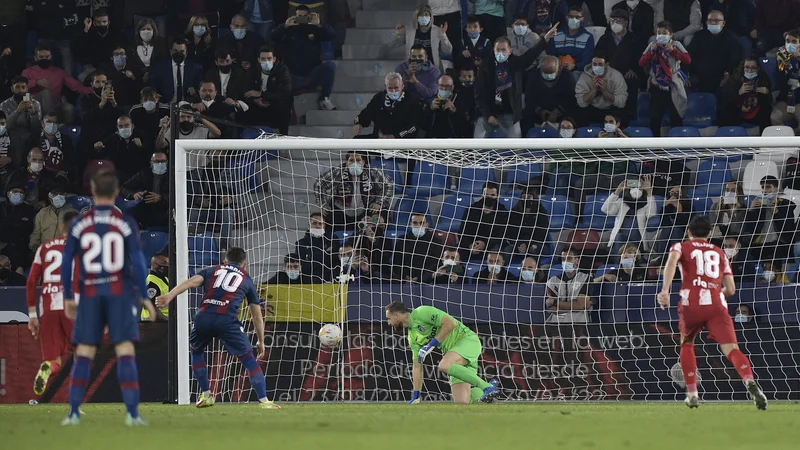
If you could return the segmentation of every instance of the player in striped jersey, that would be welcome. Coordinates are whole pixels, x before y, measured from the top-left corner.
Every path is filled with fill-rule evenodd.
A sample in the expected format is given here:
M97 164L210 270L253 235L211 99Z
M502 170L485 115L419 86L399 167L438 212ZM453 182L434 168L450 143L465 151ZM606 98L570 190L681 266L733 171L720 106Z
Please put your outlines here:
M63 291L61 281L62 254L64 249L66 229L70 223L78 214L77 212L66 212L60 225L61 236L39 245L27 281L26 292L29 315L28 327L34 338L40 340L42 359L42 363L34 381L34 393L39 396L44 393L49 377L59 372L63 362L62 356L66 357L71 350L70 341L74 323L65 315ZM41 295L38 299L38 311L42 314L37 314L37 286L41 280Z
M79 407L85 395L89 382L91 366L106 326L117 355L117 375L127 412L125 424L129 426L147 425L138 413L139 389L134 343L139 339L138 322L140 299L147 299L146 270L136 223L113 205L119 193L118 181L113 172L105 171L96 174L90 182L95 206L82 214L73 221L68 231L63 254L61 271L62 275L66 315L75 319L73 343L77 345L72 371L69 396L70 412L61 425L78 425L80 418ZM74 301L72 285L72 262L78 255L80 303ZM150 311L152 319L156 317L156 310L148 299L145 304Z
M214 396L210 390L204 350L214 338L221 339L229 354L237 356L248 371L251 384L257 395L261 409L278 409L282 408L267 398L265 377L257 361L265 356L264 337L264 322L259 299L254 283L246 271L246 253L242 248L234 247L228 250L223 265L207 268L177 286L166 295L157 297L156 301L157 307L165 307L176 297L191 288L205 286L205 292L189 336L193 372L202 392L195 405L199 408L214 406ZM257 347L258 353L257 359L253 356L252 345L239 318L239 308L247 300L258 339Z

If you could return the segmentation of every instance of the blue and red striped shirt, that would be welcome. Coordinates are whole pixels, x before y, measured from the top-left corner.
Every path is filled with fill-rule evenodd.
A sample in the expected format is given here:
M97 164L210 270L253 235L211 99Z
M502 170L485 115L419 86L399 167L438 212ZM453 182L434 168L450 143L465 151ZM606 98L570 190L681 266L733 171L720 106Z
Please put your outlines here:
M245 270L235 264L227 264L206 268L196 274L204 278L205 294L197 313L211 313L238 317L240 308L246 299L249 305L258 305L260 302L255 285Z
M123 296L138 293L141 299L147 299L146 267L139 238L138 228L135 222L114 206L96 206L77 217L70 226L67 235L62 262L62 278L65 299L73 299L71 263L77 253L80 266L78 288L82 297Z

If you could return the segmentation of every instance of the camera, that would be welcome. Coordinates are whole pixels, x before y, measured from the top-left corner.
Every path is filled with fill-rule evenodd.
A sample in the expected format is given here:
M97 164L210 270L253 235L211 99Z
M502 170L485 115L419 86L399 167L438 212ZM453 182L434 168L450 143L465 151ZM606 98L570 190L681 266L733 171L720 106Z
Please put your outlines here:
M311 22L311 18L310 14L300 16L296 16L295 21L298 24L310 24Z

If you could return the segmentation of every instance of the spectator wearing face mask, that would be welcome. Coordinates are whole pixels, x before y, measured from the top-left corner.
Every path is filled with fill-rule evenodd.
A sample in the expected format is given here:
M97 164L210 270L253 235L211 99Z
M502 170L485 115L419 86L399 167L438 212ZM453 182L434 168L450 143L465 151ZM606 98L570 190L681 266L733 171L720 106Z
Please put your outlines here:
M165 117L169 117L169 104L159 102L159 96L155 89L151 87L145 87L140 92L140 103L133 106L128 114L136 128L145 135L148 141L154 144L160 128L160 121Z
M91 73L107 62L108 58L116 45L126 42L125 36L113 28L106 8L99 8L94 11L91 19L85 18L83 32L78 34L74 42L73 50L77 61L83 64L83 72L77 77L81 82Z
M398 239L395 245L393 260L395 278L405 283L410 282L419 282L429 277L429 273L437 270L436 264L443 250L442 244L437 240L433 232L429 227L425 213L412 213L410 220L410 232Z
M152 256L150 270L146 279L147 284L148 298L151 302L155 302L155 300L158 296L165 295L169 292L169 257L164 253L159 252ZM161 308L157 308L157 321L167 321L169 314L169 305ZM140 315L142 321L147 321L150 316L150 312L144 307Z
M353 128L353 133L357 136L366 127L373 125L372 133L362 137L369 138L416 138L419 131L418 125L422 111L422 105L418 97L409 90L405 90L402 76L396 72L390 72L385 78L386 89L376 94L362 111L357 115Z
M592 59L590 64L582 68L583 72L577 82L575 89L575 95L578 107L579 123L583 125L600 122L608 114L623 117L627 117L624 109L627 103L628 93L624 75L607 64L606 55L598 50Z
M162 99L171 104L183 101L188 97L196 94L203 75L203 68L192 60L186 60L187 46L185 39L178 37L173 40L170 51L171 59L165 59L160 61L151 68L150 73L149 84L156 89Z
M575 71L575 77L578 78L583 71L591 62L595 49L595 41L593 35L583 27L583 13L581 7L577 6L571 6L568 12L567 19L567 23L561 24L559 31L552 40L548 50L548 54L558 57L561 66L571 72Z
M484 60L491 59L492 55L492 43L483 33L483 28L479 19L474 16L469 16L460 42L454 49L455 59L459 67L473 67L476 72Z
M555 56L544 56L541 60L537 71L533 71L528 73L525 95L526 100L522 123L522 134L526 135L529 129L535 126L550 126L557 129L562 118L572 115L577 109L574 80L570 74L559 65L558 60Z
M236 14L231 20L230 25L231 33L223 36L219 40L217 47L226 49L236 56L236 62L246 71L250 69L251 65L255 65L257 60L259 51L265 44L264 38L260 35L254 32L248 31L248 21L242 14ZM273 40L280 40L273 37Z
M217 40L213 31L208 23L208 19L204 16L192 16L185 31L184 37L187 43L187 59L195 62L202 66L205 71L209 70L214 67Z
M75 178L77 174L75 168L78 158L71 137L62 134L59 130L59 117L54 113L47 113L42 123L42 130L40 135L32 138L29 144L30 147L39 147L42 151L45 157L45 169L66 179Z
M248 85L252 81L248 78L248 74L240 66L233 63L233 58L229 51L221 49L216 52L215 63L206 71L204 79L213 82L218 93L224 98L226 103L233 104L228 99L239 104L239 109L246 112L245 105L245 93L248 89ZM255 69L251 69L250 73L255 72Z
M728 29L725 17L721 11L712 11L707 14L706 29L698 31L687 48L692 60L690 68L692 86L696 88L701 92L716 93L719 88L725 85L738 66L742 58L742 50L736 35Z
M779 197L779 181L775 176L767 175L761 179L762 197L752 201L746 213L744 235L751 237L750 252L752 257L761 261L782 260L789 256L791 247L795 239L796 229L793 211L796 206L789 200Z
M526 257L522 262L519 281L525 284L542 283L547 281L546 276L546 272L538 270L538 261L532 257Z
M0 255L0 287L25 286L27 281L24 276L12 270L12 265L10 259L4 255Z
M33 23L28 23L36 32L40 45L55 49L57 54L54 64L68 72L72 73L73 61L72 40L83 27L80 22L77 2L58 0L40 0L32 2L27 2L26 6L36 19ZM15 40L22 41L23 52L16 56L24 56L25 40L22 34L14 36ZM12 2L3 2L11 6ZM23 8L22 14L28 14Z
M683 240L686 235L686 230L693 213L692 204L691 199L685 191L682 186L673 186L669 191L663 205L661 219L659 229L659 235L658 242L662 244L658 247L664 251L671 248L674 244Z
M354 249L354 242L351 240L343 243L339 250L339 261L337 265L333 267L332 272L331 279L338 282L341 276L350 277L350 285L359 285L380 284L384 281L381 277L381 274L370 263L369 257L361 250Z
M498 202L499 190L499 184L488 181L483 189L482 199L477 201L468 207L466 214L459 232L460 240L459 246L464 260L483 260L485 251L491 248L499 248L502 244L505 235L508 222L508 210Z
M610 17L611 23L610 27L598 41L596 45L596 50L607 56L609 66L623 74L627 87L628 96L625 108L629 117L633 116L636 110L636 104L638 97L638 91L644 80L644 72L638 63L641 53L647 45L647 38L640 40L633 32L629 31L630 15L626 9L613 9Z
M441 75L440 71L428 60L425 49L422 45L416 44L411 48L409 60L401 63L395 68L395 72L403 75L403 82L406 90L414 93L418 98L424 102L429 100L437 95L437 82Z
M767 262L763 262L763 271L757 281L758 284L787 284L791 282L783 271L783 267L779 261L769 261Z
M420 45L426 50L426 56L433 66L440 70L444 70L443 62L440 59L440 55L451 55L453 52L453 46L446 33L450 25L446 24L440 27L433 24L433 14L429 5L422 5L415 12L415 26L409 30L402 24L397 24L395 28L395 34L392 40L389 44L389 48L393 48L405 46L408 54L413 46Z
M619 267L608 272L594 279L595 282L643 282L650 278L646 267L638 266L637 263L639 260L638 246L631 244L626 244L620 248L620 260Z
M518 7L514 8L513 0L506 0L506 5L511 5L512 9L526 15L527 20L534 32L541 35L549 30L557 23L566 23L568 10L568 2L561 0L517 0Z
M756 281L757 265L757 261L749 258L747 249L743 248L740 240L736 237L725 237L721 243L721 247L729 260L734 277L737 284L745 282L751 283Z
M89 94L94 92L93 87L84 86L62 69L52 65L52 56L50 47L41 44L36 47L34 54L35 65L24 69L22 74L28 81L29 91L33 98L40 102L43 111L58 113L65 124L70 125L75 121L75 106L62 100L62 91L64 87L78 94Z
M437 264L437 268L435 272L429 273L423 282L428 282L434 284L462 284L469 281L465 279L465 268L460 259L460 256L457 249L450 247L446 247L443 251L441 259Z
M755 326L755 322L754 318L755 314L750 306L745 304L741 304L736 307L734 314L733 321L738 326L747 327L751 326Z
M529 28L528 24L528 20L525 14L520 13L515 17L511 27L507 29L507 35L511 42L512 49L512 53L517 56L520 56L532 48L541 40L540 36Z
M797 107L797 102L800 97L800 56L800 29L793 29L786 34L784 46L777 51L778 70L776 76L776 84L775 89L779 91L777 102L774 106L771 118L772 125L784 125L784 123L793 119L800 123L800 111ZM796 132L800 130L800 125L797 126Z
M302 285L313 284L312 278L303 273L302 270L301 260L298 254L293 253L284 257L284 265L283 270L277 273L267 281L267 285Z
M604 117L604 123L603 128L598 134L598 138L628 138L628 136L622 131L621 126L621 120L617 117L613 115L609 114Z
M139 171L149 169L150 157L153 153L152 141L148 139L136 129L129 116L124 115L117 118L117 132L95 143L91 159L108 160L113 162L119 180L127 180Z
M747 208L743 191L741 185L736 182L728 182L725 186L723 195L713 203L709 215L710 220L715 226L712 237L729 237L735 239L742 235L743 229L745 224Z
M302 273L306 274L311 277L312 283L321 283L331 281L330 274L330 270L334 265L334 255L338 255L338 239L332 239L330 235L326 233L326 228L324 219L321 213L312 213L309 218L309 228L305 235L296 242L296 248L295 253L300 257L302 268Z
M383 215L377 214L373 212L363 218L358 225L358 231L362 237L361 244L363 254L367 256L372 267L373 272L386 282L393 280L393 269L392 260L394 249L394 240L386 235L386 221Z
M200 83L199 96L191 97L189 100L194 110L200 112L203 116L232 121L235 119L235 114L239 111L246 112L250 107L244 102L238 102L224 98L220 96L213 81L205 80ZM233 135L233 131L228 127L223 127L221 130L223 138L229 138Z
M588 288L591 281L589 275L579 270L579 256L573 248L566 248L561 255L562 274L548 278L547 285L545 307L549 313L545 323L565 323L572 324L589 322L589 312L592 308L592 301L588 294ZM556 335L568 336L572 334L558 333Z
M601 208L602 212L615 217L614 225L610 234L607 244L616 253L624 243L635 243L642 242L642 247L648 251L651 247L651 243L646 239L642 239L646 232L648 220L657 214L657 208L652 193L651 179L650 175L643 175L640 180L633 179L623 181L612 194L608 196Z
M13 271L30 267L33 255L29 247L30 236L34 227L35 209L30 205L25 203L25 192L23 188L18 186L9 186L6 193L7 201L0 204L0 241L6 244L0 252L10 258Z
M509 213L508 218L508 226L505 235L507 246L504 250L507 255L513 255L511 261L519 260L528 255L532 255L538 259L544 250L546 244L549 227L548 213L541 204L536 194L538 188L531 186L522 188L519 200Z
M149 167L143 168L124 183L120 190L120 195L129 200L136 200L140 202L126 212L136 219L141 228L146 229L153 227L166 227L168 223L168 212L170 191L169 187L168 160L167 154L162 151L156 151L151 155Z
M81 131L81 154L85 155L91 152L92 146L116 131L116 121L123 113L121 108L116 98L116 93L113 86L108 84L108 76L103 72L97 71L92 74L92 83L93 93L82 95L79 101L84 121Z
M211 122L201 117L196 117L196 113L188 103L179 106L181 111L180 116L178 139L215 139L221 136L220 130ZM167 116L162 119L160 123L160 130L156 140L156 149L161 150L167 149L170 144L171 135L169 117Z
M356 225L368 212L372 215L377 214L385 214L391 206L394 193L394 183L380 169L369 166L367 157L359 152L347 152L343 162L339 167L334 167L319 176L314 185L314 190L318 204L325 219L326 229L329 235L336 231L354 229Z
M459 95L464 105L463 111L464 110L470 125L470 129L474 131L475 117L475 89L474 85L475 81L475 71L474 67L470 65L459 67L458 76L458 81L455 92ZM469 132L468 136L472 136L474 134Z
M152 19L144 18L137 23L134 35L134 42L130 52L130 61L133 66L139 68L139 72L143 72L143 81L147 82L150 75L150 69L156 65L162 60L169 59L170 54L166 40L159 34L159 30L156 24Z
M69 181L65 174L60 174L45 168L45 156L39 147L34 147L29 152L27 158L27 164L19 168L12 173L7 183L8 186L16 186L24 188L24 202L32 206L38 211L47 205L48 195L54 184L65 184Z
M292 80L288 67L276 58L274 51L271 47L265 46L260 49L258 60L258 66L253 68L249 74L250 84L244 95L249 108L245 120L249 123L255 125L268 125L278 130L280 134L287 135L291 118L291 113L293 99L292 92L293 87Z
M143 74L140 69L129 64L126 46L121 43L115 46L109 60L100 65L98 69L107 75L108 84L113 85L115 96L115 100L119 102L121 111L128 111L139 99L139 93L143 86Z
M62 221L63 215L69 212L77 212L74 208L66 203L66 189L62 186L56 185L51 188L49 194L50 205L40 210L36 215L34 221L34 229L30 236L29 247L30 251L36 251L41 243L48 241L55 238L60 235L59 227Z
M484 269L479 272L475 277L474 280L476 284L502 284L514 282L519 282L518 278L513 275L506 269L504 259L500 252L496 251L486 251L485 256Z
M454 93L454 83L452 77L443 74L438 81L438 93L425 107L421 126L427 138L472 138L473 129L470 122L469 107L474 104L474 99L469 99L458 93Z
M652 6L645 1L635 0L625 0L617 3L612 6L612 11L619 10L623 10L628 12L629 19L627 24L628 29L639 43L645 45L652 34L655 27L655 12Z
M773 98L770 78L762 68L757 58L753 57L746 57L741 63L725 85L720 91L718 101L718 125L723 126L737 126L743 123L759 126L759 134L771 124L771 117L773 110Z

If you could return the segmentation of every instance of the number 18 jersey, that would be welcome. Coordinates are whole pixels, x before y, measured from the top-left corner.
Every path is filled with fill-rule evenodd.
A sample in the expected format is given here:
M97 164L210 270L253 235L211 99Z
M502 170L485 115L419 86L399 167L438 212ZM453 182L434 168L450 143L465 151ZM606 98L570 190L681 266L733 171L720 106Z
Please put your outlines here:
M675 244L670 250L680 255L679 264L682 281L680 293L681 300L678 308L699 306L718 305L728 308L722 291L722 282L724 275L732 275L731 265L725 254L719 247L704 240L696 239Z
M197 313L211 313L230 316L238 318L240 308L246 299L249 304L259 304L259 299L255 285L245 270L234 264L227 264L204 269L197 273L204 278L205 293Z

